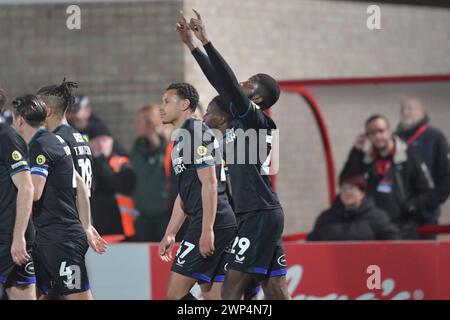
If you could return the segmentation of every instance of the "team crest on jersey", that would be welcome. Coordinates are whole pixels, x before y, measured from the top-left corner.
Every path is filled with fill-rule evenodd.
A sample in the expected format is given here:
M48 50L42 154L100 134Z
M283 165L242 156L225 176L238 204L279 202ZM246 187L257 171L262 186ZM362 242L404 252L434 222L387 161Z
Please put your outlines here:
M20 161L22 158L22 156L20 152L16 150L12 152L12 159L16 161Z
M39 165L41 165L45 164L46 160L46 157L43 155L38 155L36 159L36 163Z
M198 155L203 156L205 156L207 154L208 150L205 146L199 146L197 149L197 151Z

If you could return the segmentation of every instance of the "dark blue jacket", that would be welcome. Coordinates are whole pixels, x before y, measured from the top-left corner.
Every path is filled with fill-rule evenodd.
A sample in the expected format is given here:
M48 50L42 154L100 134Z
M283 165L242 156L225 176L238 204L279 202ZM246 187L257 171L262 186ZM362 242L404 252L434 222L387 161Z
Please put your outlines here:
M439 204L444 203L448 198L450 194L450 149L446 138L441 131L433 127L429 126L429 119L427 115L424 119L411 129L405 130L398 128L397 133L405 142L411 139L422 126L427 125L427 129L412 142L409 146L418 154L419 154L426 164L431 174L435 184L435 194ZM440 215L439 207L431 213L424 223L437 223Z

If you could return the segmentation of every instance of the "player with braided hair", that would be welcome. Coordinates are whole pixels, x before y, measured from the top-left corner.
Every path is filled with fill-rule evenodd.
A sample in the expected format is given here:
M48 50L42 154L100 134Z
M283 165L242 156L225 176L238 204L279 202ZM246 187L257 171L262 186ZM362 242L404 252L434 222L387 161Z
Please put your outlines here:
M67 81L65 77L63 81L60 85L52 85L43 87L36 93L41 96L47 107L47 117L45 123L47 129L62 138L70 148L75 168L83 179L90 193L92 193L92 183L93 179L92 166L93 160L91 150L88 143L84 139L80 133L76 129L69 125L66 116L66 111L74 104L75 100L72 90L78 87L78 83Z

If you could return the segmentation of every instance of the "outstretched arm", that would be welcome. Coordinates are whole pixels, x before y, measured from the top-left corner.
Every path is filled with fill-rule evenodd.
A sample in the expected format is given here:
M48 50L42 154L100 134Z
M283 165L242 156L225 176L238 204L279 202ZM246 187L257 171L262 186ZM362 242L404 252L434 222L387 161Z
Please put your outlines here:
M194 43L192 32L184 16L182 11L180 11L180 18L176 25L177 30L183 43L187 46L196 60L202 71L210 83L216 90L220 94L224 94L223 88L220 85L220 81L218 78L218 76L213 68L209 59L207 55L202 52Z
M191 18L189 26L196 36L202 43L206 51L210 61L219 81L219 85L223 88L223 92L227 95L237 109L239 115L245 114L248 110L251 103L247 96L242 89L233 71L224 59L211 43L208 38L204 24L200 15L195 9L196 18Z

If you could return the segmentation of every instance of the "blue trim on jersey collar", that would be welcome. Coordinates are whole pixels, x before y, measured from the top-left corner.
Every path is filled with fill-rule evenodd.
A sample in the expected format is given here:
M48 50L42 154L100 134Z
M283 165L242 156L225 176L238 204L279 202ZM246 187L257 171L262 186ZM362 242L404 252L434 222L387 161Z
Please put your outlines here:
M0 283L5 283L7 278L5 276L1 275L0 276Z
M232 110L235 109L233 102L230 102L230 108L229 106L230 112L233 118L240 118L241 119L246 117L249 113L251 109L252 103L252 102L249 98L249 104L246 112L242 115L241 116L237 110L236 111L236 115L235 112ZM236 116L237 113L237 117Z
M249 113L251 109L252 103L252 102L249 98L249 103L247 111L246 110L245 114L241 115L239 115L239 118L245 118Z
M28 144L31 144L36 137L42 132L47 131L45 128L42 127L38 129L35 133L30 140Z

